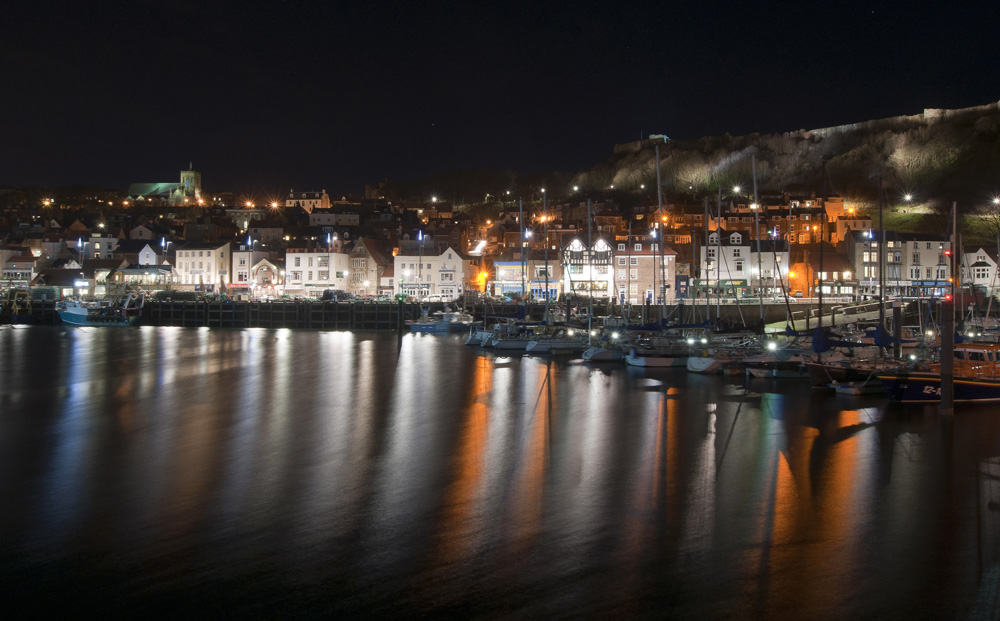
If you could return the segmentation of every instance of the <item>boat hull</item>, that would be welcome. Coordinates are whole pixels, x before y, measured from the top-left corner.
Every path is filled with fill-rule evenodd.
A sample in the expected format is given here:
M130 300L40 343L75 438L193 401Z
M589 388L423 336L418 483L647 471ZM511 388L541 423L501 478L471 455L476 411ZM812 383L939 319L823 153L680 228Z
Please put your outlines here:
M126 327L138 325L139 321L138 315L124 317L111 315L83 314L59 310L58 313L63 323L67 325L74 326L105 327Z
M436 322L431 322L429 323L410 323L409 325L411 333L434 333L438 331Z
M941 378L940 374L914 372L879 375L879 379L891 400L902 402L941 402ZM953 381L954 402L972 402L989 403L1000 402L1000 379L960 378L956 377Z
M593 346L586 349L582 355L582 359L589 362L620 362L623 357L623 352L618 348L611 348L600 346Z
M630 366L654 368L686 367L689 356L685 354L680 355L666 354L645 353L632 349L625 356L625 362Z
M754 362L747 362L744 367L747 374L753 377L758 378L791 379L807 377L809 375L802 361L758 361Z
M523 339L512 339L496 338L491 341L491 345L495 350L518 351L525 351L528 345L531 341Z

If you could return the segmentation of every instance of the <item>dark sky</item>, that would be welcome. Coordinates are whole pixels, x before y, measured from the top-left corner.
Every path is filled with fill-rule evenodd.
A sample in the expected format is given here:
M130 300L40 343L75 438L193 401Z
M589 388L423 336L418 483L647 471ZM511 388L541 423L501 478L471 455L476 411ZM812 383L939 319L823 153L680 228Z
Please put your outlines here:
M656 132L678 139L725 133L771 132L820 127L921 111L926 107L963 107L1000 101L1000 3L824 2L500 2L173 2L53 3L17 0L5 6L0 35L0 185L60 185L85 183L123 189L131 182L172 181L193 160L208 191L298 188L348 193L381 179L404 180L457 168L512 168L524 174L547 169L572 171L608 157L613 145Z

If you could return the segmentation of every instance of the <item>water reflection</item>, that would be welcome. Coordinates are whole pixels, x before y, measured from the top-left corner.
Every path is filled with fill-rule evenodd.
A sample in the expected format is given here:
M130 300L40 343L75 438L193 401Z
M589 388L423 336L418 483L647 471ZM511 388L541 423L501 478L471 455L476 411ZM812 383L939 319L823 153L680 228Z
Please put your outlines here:
M894 408L877 399L844 399L790 383L581 364L578 360L503 357L463 346L458 337L252 330L68 330L0 330L0 534L6 595L28 601L53 588L70 589L83 601L116 612L137 612L168 600L171 612L208 611L274 616L293 608L307 613L398 614L418 612L494 616L590 615L708 617L952 617L975 611L991 618L1000 536L1000 419L988 408L968 408L949 421L930 410Z

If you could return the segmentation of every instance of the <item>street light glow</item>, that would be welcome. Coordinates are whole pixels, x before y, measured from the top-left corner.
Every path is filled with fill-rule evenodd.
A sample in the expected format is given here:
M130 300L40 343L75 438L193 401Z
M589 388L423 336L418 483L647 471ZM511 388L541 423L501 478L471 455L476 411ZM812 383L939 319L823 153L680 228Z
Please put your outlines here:
M741 190L741 187L738 185L734 185L733 188L733 193L735 194L739 194Z

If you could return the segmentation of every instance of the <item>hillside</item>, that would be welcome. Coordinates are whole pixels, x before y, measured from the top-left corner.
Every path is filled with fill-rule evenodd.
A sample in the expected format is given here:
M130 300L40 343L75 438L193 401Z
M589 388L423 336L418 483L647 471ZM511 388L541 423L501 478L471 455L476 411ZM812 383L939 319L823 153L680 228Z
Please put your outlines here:
M669 200L696 200L738 183L749 189L752 183L751 156L756 156L758 184L762 191L798 190L837 193L858 204L875 203L880 173L887 205L901 204L903 195L912 194L915 203L936 212L947 211L954 200L968 210L985 204L1000 191L1000 103L956 110L928 109L920 114L894 117L835 127L770 134L710 136L688 141L646 140L617 145L609 158L579 172L525 174L513 171L454 171L391 187L396 195L416 199L436 193L459 205L495 201L497 192L509 189L513 196L538 198L538 188L548 186L551 200L561 199L558 188L568 189L575 185L592 198L610 198L621 205L655 199L655 144L660 143L662 180Z
M970 206L986 203L1000 187L1000 107L997 103L958 110L927 110L917 115L895 117L830 128L792 131L783 134L709 137L685 142L652 140L616 145L613 156L576 176L574 183L587 188L622 188L655 187L655 143L660 142L661 174L667 192L698 197L739 183L747 187L752 182L751 156L756 156L758 182L761 189L777 191L793 188L839 193L851 200L875 202L880 173L888 204L899 203L906 194L937 211L951 206L952 200Z

